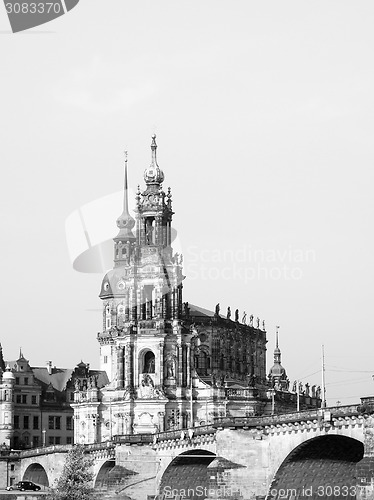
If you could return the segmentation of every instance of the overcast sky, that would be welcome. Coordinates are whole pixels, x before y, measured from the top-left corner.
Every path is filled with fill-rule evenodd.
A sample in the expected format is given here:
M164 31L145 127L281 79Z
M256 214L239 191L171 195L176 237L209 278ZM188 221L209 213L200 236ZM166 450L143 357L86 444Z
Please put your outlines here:
M178 248L184 255L184 300L212 310L219 301L222 313L230 306L265 320L268 334L268 369L272 363L276 324L279 328L282 362L290 378L321 384L321 344L325 345L327 394L328 404L359 402L359 397L373 394L373 219L374 39L372 2L324 1L178 1L81 0L77 7L59 19L29 31L12 35L4 8L0 7L1 171L1 341L6 359L17 359L20 346L32 365L44 365L48 359L58 366L71 368L82 359L98 368L99 348L96 336L102 324L99 295L102 273L90 274L73 270L72 260L82 244L69 224L77 213L94 215L97 224L87 219L93 239L117 234L115 219L121 212L120 190L123 182L123 150L129 150L129 181L133 194L150 162L151 134L157 132L158 162L165 174L165 187L172 187Z

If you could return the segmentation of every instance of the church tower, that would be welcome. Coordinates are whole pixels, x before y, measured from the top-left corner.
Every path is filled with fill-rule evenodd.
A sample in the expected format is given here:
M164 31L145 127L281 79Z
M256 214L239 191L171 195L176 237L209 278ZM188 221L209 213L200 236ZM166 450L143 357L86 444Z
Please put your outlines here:
M277 390L288 390L289 386L289 380L288 380L285 368L281 365L281 352L279 346L279 336L278 332L279 328L277 325L276 330L276 344L274 352L274 364L270 370L268 378L271 386Z
M187 335L182 335L182 257L172 252L172 199L170 187L166 194L161 186L165 176L157 162L157 150L156 137L154 134L151 145L151 164L144 172L145 190L137 189L135 219L130 215L128 207L127 155L125 160L123 213L117 219L118 233L114 240L114 268L106 274L103 280L100 295L103 302L103 330L98 335L101 369L107 372L110 383L103 397L122 400L121 409L117 408L116 413L125 415L126 422L118 426L119 433L144 433L164 429L165 408L170 398L182 397L182 387L186 387L189 361L186 347L191 334L187 329Z
M4 443L8 446L10 446L13 429L14 407L14 403L13 398L15 378L9 366L5 367L1 343L0 346L0 444Z

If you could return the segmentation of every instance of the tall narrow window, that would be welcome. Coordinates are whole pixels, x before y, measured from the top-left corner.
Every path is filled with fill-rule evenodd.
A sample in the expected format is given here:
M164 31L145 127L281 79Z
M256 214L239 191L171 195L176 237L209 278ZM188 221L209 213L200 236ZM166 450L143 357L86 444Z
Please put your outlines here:
M108 304L105 309L105 326L107 330L111 328L111 312L110 305Z
M144 362L143 373L155 373L155 357L152 351L147 351L144 357Z
M71 416L67 416L66 419L66 430L72 430L73 428L73 417Z

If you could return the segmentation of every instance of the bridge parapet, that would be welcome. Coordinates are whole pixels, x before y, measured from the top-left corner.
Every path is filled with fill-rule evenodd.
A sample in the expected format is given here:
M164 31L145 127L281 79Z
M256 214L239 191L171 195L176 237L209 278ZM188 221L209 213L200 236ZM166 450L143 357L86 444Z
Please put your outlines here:
M6 460L10 459L12 460L17 459L20 457L21 451L19 450L2 449L0 452L0 460Z
M173 449L182 448L194 448L202 446L214 446L216 439L217 429L210 425L195 427L172 431L165 432L154 435L153 447L155 450L168 449L175 448ZM212 448L210 451L214 451Z
M311 422L330 421L333 419L357 417L362 415L357 405L348 405L346 406L340 406L321 409L309 410L305 410L298 412L279 414L268 416L229 417L219 417L214 419L213 427L217 429L222 428L261 428L286 424L306 422Z
M203 425L205 426L194 427L162 432L154 434L142 434L118 435L113 437L112 443L123 444L129 444L127 445L135 444L139 445L146 444L153 444L157 442L170 441L177 440L210 434L215 434L218 430L211 425Z
M87 452L91 452L100 451L102 450L111 449L115 447L115 443L112 441L105 441L105 442L89 444L84 445L86 453Z
M66 453L70 451L73 447L73 445L54 445L52 446L45 447L39 448L35 448L26 450L22 450L20 453L20 458L24 458L36 456L41 455L53 454L58 453Z

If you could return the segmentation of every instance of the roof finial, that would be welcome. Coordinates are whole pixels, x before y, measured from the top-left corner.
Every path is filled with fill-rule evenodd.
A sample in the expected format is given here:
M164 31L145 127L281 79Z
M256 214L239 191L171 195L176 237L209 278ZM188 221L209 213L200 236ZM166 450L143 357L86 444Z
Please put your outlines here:
M155 167L157 165L156 152L157 148L156 139L156 134L153 134L152 137L151 149L152 153L152 163Z
M128 205L128 189L127 168L127 164L128 154L127 150L123 152L125 157L124 168L124 191L123 212L117 220L117 225L120 230L118 234L115 239L125 241L134 240L135 238L131 230L135 226L135 221L129 212Z
M124 213L128 214L128 187L127 170L128 152L126 149L124 152L125 159L124 172Z
M278 343L279 330L280 326L276 326L276 348L279 349L279 344L278 346L279 342Z

